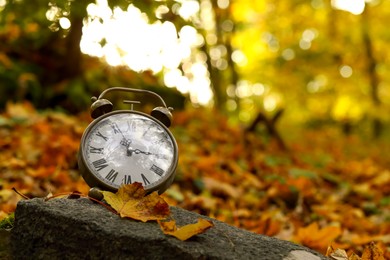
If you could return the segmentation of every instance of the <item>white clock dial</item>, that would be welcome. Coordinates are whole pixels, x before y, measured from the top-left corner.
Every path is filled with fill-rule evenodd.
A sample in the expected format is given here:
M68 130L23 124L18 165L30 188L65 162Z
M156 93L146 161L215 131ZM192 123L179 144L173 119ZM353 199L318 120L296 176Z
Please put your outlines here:
M142 183L146 189L156 186L170 178L170 175L176 166L177 160L175 155L177 147L175 142L169 131L161 124L139 113L116 113L102 119L92 126L83 144L83 155L90 172L107 185L114 188L119 188L120 185L138 182Z

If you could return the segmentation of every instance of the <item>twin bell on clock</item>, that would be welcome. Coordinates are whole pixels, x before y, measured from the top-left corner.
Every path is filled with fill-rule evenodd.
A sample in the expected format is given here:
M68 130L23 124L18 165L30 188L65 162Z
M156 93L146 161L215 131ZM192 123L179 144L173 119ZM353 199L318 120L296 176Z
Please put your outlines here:
M118 87L113 87L102 92L98 98L92 97L91 116L94 120L90 123L82 135L78 157L78 163L81 174L88 185L92 188L91 191L106 190L115 192L121 185L141 182L147 192L157 191L161 194L170 186L174 178L178 160L178 149L176 141L169 129L172 119L171 108L167 107L163 99L154 92L146 90ZM130 110L113 110L113 104L108 100L103 98L108 92L115 92L129 92L151 96L155 100L159 102L159 106L153 109L151 115L132 109L134 103L141 103L138 101L123 101L132 105Z

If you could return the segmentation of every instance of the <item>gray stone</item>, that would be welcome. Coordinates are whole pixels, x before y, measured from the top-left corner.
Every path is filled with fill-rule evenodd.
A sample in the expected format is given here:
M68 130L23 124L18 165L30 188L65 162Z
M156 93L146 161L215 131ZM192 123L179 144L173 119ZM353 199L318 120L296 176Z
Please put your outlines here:
M121 218L100 205L85 199L54 199L47 201L40 199L19 201L15 215L15 226L11 233L11 250L15 259L263 259L268 260L296 259L298 255L312 257L308 259L328 259L320 254L307 248L285 241L257 234L243 230L213 219L215 226L203 233L193 237L186 241L181 241L171 236L164 235L156 222L142 222ZM175 207L171 207L171 212L178 225L183 225L196 222L199 217L210 218Z
M287 255L288 256L282 259L285 260L302 260L300 259L309 260L320 260L321 258L309 252L301 250L293 250Z
M5 260L11 259L9 245L10 230L0 229L0 259Z

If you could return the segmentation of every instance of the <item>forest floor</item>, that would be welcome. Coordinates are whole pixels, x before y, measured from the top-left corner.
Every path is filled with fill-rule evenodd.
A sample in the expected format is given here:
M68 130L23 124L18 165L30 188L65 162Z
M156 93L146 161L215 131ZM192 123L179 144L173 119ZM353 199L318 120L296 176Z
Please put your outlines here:
M390 142L365 140L355 135L343 136L338 129L304 129L295 133L282 129L281 133L289 150L280 149L279 145L262 132L246 133L243 128L229 124L228 119L220 114L201 109L191 110L175 112L172 130L179 147L179 162L175 183L162 195L170 205L177 206L209 216L244 229L301 244L325 254L329 247L343 249L349 254L363 255L366 247L372 246L386 258L390 260L390 156ZM17 202L22 198L12 190L14 188L29 197L44 197L49 194L77 191L87 194L89 188L78 174L76 157L81 136L90 121L88 113L73 116L51 111L36 111L29 103L19 104L9 104L0 116L0 220L15 210Z

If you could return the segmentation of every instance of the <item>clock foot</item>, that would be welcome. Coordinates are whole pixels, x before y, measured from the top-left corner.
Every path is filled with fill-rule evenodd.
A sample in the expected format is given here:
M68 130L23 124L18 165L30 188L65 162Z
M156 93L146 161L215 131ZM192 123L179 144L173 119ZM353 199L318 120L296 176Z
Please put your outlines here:
M102 191L98 188L96 187L94 187L90 189L88 195L90 197L100 201L103 199L103 195Z

